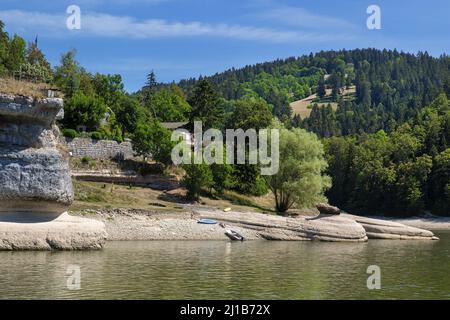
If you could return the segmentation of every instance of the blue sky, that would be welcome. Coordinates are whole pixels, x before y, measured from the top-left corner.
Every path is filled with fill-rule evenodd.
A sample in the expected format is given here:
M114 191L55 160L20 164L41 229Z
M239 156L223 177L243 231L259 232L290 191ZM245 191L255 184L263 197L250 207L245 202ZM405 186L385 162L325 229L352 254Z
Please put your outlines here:
M60 55L71 48L77 49L79 62L90 72L117 73L122 74L127 91L138 90L143 85L147 72L154 68L159 81L169 82L201 75L208 75L230 68L323 50L362 48L369 47L397 49L412 52L427 51L434 55L450 52L450 1L446 0L392 0L374 1L354 0L342 1L320 0L240 0L28 0L0 0L0 19L6 23L6 30L11 34L17 33L31 42L38 34L39 44L53 66L58 63ZM370 4L377 4L381 9L382 30L368 30L366 26L367 15L366 10ZM81 10L81 30L70 30L66 28L67 10L68 5L78 5Z

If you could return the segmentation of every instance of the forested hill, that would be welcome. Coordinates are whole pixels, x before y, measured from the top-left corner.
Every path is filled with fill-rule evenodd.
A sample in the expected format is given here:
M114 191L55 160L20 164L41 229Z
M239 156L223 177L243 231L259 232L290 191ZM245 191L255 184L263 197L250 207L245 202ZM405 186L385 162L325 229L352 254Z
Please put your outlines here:
M372 133L381 129L390 132L398 125L415 116L422 107L430 104L440 92L450 92L450 57L445 55L437 58L421 52L415 54L400 52L393 50L358 49L353 50L329 51L258 64L238 69L231 69L206 78L215 85L224 99L231 100L250 98L262 98L272 106L274 115L281 118L294 117L288 103L305 98L326 88L332 90L330 97L319 96L314 102L321 102L321 97L326 102L333 102L338 104L337 110L311 106L312 111L309 118L300 120L298 116L294 118L294 125L302 126L323 136L345 135L366 132ZM199 79L181 80L178 85L189 95ZM349 97L343 95L344 89L356 85L356 93Z
M264 99L272 108L273 114L279 117L286 126L301 127L313 132L324 138L328 168L327 173L332 179L332 187L325 193L331 203L356 214L375 214L408 215L429 212L440 215L450 215L450 97L450 56L433 57L426 53L413 54L387 50L361 49L323 52L300 57L259 64L236 70L232 69L206 78L221 92L225 106L232 107L253 99ZM198 79L191 79L178 83L189 96Z

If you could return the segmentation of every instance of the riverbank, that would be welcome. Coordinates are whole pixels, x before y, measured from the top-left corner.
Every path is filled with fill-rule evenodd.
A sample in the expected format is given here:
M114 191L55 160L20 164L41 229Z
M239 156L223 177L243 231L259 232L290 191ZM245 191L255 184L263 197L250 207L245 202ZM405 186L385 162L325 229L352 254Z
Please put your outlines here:
M103 209L86 209L72 213L104 222L110 240L229 240L225 233L226 229L235 230L249 240L265 239L270 240L287 240L291 241L306 240L341 241L363 242L371 238L378 239L430 240L436 239L432 232L410 225L406 225L395 221L360 217L344 214L338 216L324 215L287 217L251 212L224 211L206 206L198 206L186 205L178 212L127 208ZM202 218L216 219L219 223L211 225L199 224L198 220ZM441 224L437 221L427 222L434 225L434 230L445 230L447 223ZM415 219L408 222L415 223Z
M290 216L278 216L270 209L273 204L270 194L264 197L247 197L229 192L221 197L202 197L196 206L185 201L185 188L161 190L145 187L117 185L99 182L75 181L75 200L71 213L99 220L105 223L109 240L228 240L225 234L226 229L233 229L248 239L296 240L349 241L361 242L370 239L393 239L426 240L436 239L431 231L388 219L361 217L344 214L339 215L319 214L318 209L298 210L292 211ZM436 219L430 222L433 226L432 230L450 229L450 225L441 223ZM205 225L196 223L202 217L216 220L220 223L213 225ZM225 213L224 208L229 208ZM406 221L412 223L418 221Z
M102 221L105 223L109 241L138 240L228 240L224 233L226 228L231 226L224 224L207 225L198 223L199 215L187 211L181 212L166 212L138 209L88 209L71 213ZM244 235L249 240L263 239L259 236L257 231L237 226L232 226L234 230Z

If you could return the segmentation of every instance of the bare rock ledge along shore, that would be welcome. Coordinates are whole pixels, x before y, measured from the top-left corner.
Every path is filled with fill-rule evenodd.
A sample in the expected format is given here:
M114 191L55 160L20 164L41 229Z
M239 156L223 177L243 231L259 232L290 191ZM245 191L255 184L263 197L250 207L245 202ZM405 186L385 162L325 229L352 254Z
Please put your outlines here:
M227 228L235 230L249 240L254 240L258 239L300 241L307 240L354 242L364 242L370 239L421 240L437 240L438 238L430 231L408 226L400 223L377 219L365 218L347 214L333 215L320 214L315 217L307 216L287 217L250 212L225 211L208 207L198 206L185 206L186 211L182 213L167 213L138 209L116 209L86 210L79 213L104 222L108 235L108 240L228 240L224 233ZM214 219L220 223L213 225L207 225L196 223L200 218Z

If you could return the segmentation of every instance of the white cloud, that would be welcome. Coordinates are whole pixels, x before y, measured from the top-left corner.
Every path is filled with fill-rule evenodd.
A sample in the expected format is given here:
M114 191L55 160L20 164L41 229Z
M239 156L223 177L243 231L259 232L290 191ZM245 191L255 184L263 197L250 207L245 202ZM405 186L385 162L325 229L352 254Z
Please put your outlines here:
M42 30L52 31L61 30L66 24L66 16L62 15L52 15L43 13L15 10L8 10L4 11L0 11L0 18L6 25L7 30L11 28L16 29L14 30L33 31L32 28L38 28Z
M297 30L283 30L250 26L224 24L208 24L196 21L188 22L170 22L166 20L156 19L138 20L132 17L95 13L81 14L81 30L73 31L66 29L66 16L35 12L16 10L0 11L0 18L5 22L7 27L24 32L28 31L41 36L69 36L73 35L84 36L142 39L176 37L197 37L204 36L228 38L252 41L261 41L275 43L314 42L337 41L341 38L336 34L314 33ZM341 39L349 39L349 36L342 36Z
M300 27L310 29L339 29L342 31L348 31L356 28L356 26L346 20L338 18L315 14L303 8L288 6L275 6L258 13L252 14L252 16L265 20L275 21L275 22L295 27Z

